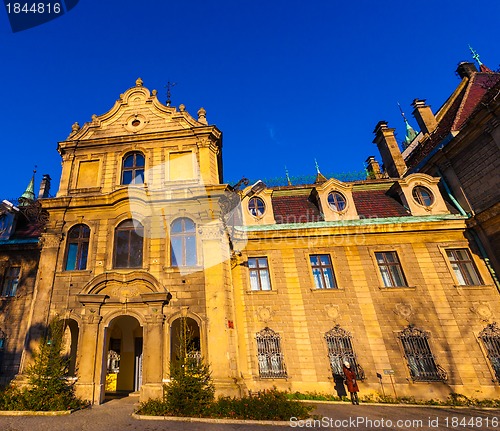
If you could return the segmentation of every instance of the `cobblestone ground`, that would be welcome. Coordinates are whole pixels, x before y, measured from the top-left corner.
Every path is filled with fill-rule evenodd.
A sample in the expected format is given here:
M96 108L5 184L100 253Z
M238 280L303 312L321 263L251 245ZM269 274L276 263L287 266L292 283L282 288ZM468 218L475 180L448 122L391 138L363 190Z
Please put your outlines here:
M50 417L22 417L0 416L0 431L155 431L159 430L180 431L229 431L233 430L248 431L282 431L288 429L355 430L365 431L370 430L394 431L407 430L421 431L440 430L497 431L500 427L500 410L461 409L417 407L383 406L366 405L354 406L346 404L317 404L315 412L318 418L316 422L303 422L291 421L283 426L259 425L244 423L232 424L138 420L131 417L138 400L135 396L121 399L116 399L95 407L64 416Z

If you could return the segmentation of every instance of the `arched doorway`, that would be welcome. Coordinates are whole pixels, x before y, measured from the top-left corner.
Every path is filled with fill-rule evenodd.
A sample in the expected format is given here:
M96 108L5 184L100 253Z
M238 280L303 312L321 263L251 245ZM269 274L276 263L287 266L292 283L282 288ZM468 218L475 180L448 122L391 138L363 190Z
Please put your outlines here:
M183 348L188 355L199 360L201 359L200 330L198 323L193 318L187 317L181 317L174 320L171 325L170 332L171 336L170 351L171 362L177 361L182 353Z
M75 320L71 319L67 319L64 321L65 329L64 327L62 350L63 355L69 360L68 371L68 377L75 377L76 371L76 363L77 351L79 335L79 329L78 324Z
M106 332L106 348L104 358L104 367L106 380L105 385L106 395L110 396L139 391L142 384L143 331L143 329L137 319L131 316L125 315L114 318L110 323Z

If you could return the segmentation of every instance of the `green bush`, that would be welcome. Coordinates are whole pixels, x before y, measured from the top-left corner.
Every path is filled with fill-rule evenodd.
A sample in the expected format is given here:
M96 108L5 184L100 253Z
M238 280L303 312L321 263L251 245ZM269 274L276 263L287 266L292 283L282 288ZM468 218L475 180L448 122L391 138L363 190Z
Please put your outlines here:
M288 421L291 417L295 417L299 419L305 419L310 417L310 413L314 407L289 398L288 393L273 388L240 398L226 397L221 397L207 405L195 414L190 413L186 411L179 415L178 410L172 410L167 400L150 400L140 405L138 413L143 415L166 416L170 415L210 417L211 418L225 418L259 420L277 420Z

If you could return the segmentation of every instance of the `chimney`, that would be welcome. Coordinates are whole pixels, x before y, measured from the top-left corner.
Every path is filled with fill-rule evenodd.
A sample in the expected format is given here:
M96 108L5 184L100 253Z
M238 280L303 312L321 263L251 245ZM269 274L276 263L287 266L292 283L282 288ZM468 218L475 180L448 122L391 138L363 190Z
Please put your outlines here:
M44 174L41 182L39 191L38 198L45 198L49 197L50 185L51 179L49 175L48 174Z
M431 110L430 106L425 104L425 100L414 99L412 106L415 108L412 114L416 120L420 128L420 131L424 134L429 134L433 132L437 127L437 123L434 115Z
M377 144L386 172L391 178L401 178L407 169L407 167L402 156L394 134L395 129L391 129L387 127L387 121L380 121L376 126L374 133L376 135L373 143Z
M369 156L366 161L367 165L368 178L371 179L379 179L383 177L383 175L381 171L379 163L376 160L374 156Z
M474 63L468 62L460 62L456 70L456 72L459 76L462 79L466 77L470 79L473 74L478 72L478 71Z

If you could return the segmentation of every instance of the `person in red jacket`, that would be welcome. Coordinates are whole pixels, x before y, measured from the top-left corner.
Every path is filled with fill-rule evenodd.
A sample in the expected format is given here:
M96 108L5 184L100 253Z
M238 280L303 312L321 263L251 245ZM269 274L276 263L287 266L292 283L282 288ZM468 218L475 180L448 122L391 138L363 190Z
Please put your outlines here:
M343 370L345 377L345 381L347 385L348 391L350 393L351 399L353 405L359 405L359 400L357 392L359 392L359 388L357 384L356 375L355 371L352 370L349 362L345 360L343 366Z

